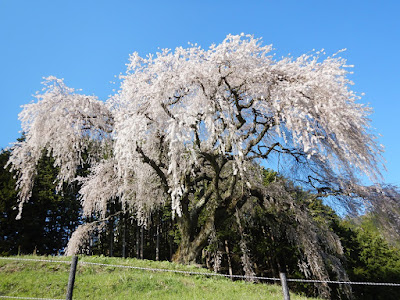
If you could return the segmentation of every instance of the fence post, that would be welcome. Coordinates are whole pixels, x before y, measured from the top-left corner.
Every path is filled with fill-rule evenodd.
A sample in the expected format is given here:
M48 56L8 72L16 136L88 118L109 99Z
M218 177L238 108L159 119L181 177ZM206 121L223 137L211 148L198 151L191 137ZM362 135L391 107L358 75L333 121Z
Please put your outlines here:
M75 278L77 264L78 258L77 256L73 256L72 258L70 270L68 285L67 290L66 300L72 300L73 291Z
M290 300L290 296L288 287L287 283L286 274L282 272L280 272L280 277L282 288L284 299L285 300Z

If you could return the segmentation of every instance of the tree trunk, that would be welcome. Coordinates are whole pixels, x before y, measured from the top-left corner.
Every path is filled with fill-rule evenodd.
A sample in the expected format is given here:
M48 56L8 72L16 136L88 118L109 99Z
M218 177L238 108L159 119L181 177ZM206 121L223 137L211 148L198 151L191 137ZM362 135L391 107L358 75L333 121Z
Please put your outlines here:
M193 249L191 233L191 225L189 219L185 216L183 216L178 219L178 227L180 232L181 238L180 243L176 252L173 256L172 260L178 263L186 264L195 263L196 257L197 252Z
M114 229L113 218L110 218L109 229L110 239L109 252L109 256L112 257L113 255L113 251L114 235Z
M156 232L156 261L159 261L159 253L160 237L160 227L159 223L157 223Z
M177 251L173 256L173 261L184 264L189 264L196 263L196 259L199 257L204 246L205 246L214 226L214 217L212 214L207 220L198 233L196 233L194 229L197 227L197 222L190 222L189 217L183 216L178 219L178 227L181 234L181 240Z
M137 224L136 240L136 256L139 260L140 258L140 228Z
M125 213L123 216L123 229L122 246L122 257L125 258L126 258L126 222Z
M142 225L140 228L140 259L143 259L144 257L144 229Z
M173 257L173 239L172 235L168 235L169 247L169 260L172 261Z
M228 264L229 275L231 276L231 280L233 274L231 260L229 248L227 239L226 241L225 239L225 248L227 256Z

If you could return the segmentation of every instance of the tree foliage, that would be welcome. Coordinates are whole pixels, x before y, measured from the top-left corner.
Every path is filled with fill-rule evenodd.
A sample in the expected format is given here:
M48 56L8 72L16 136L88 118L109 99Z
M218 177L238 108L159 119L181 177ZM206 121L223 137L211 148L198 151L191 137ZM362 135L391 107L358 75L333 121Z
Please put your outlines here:
M95 97L83 95L66 86L62 80L52 77L46 79L44 92L37 95L37 102L25 105L20 117L27 139L14 145L9 162L13 170L17 172L21 215L23 205L29 201L38 163L44 148L54 159L54 164L58 169L59 190L65 182L79 181L82 185L80 192L84 217L96 215L100 220L107 218L109 203L119 202L123 212L135 213L140 223L146 223L151 212L163 206L170 206L180 234L180 243L174 257L176 261L187 263L196 261L215 230L225 221L239 214L242 208L256 201L261 208L285 211L287 237L294 241L298 239L313 273L324 279L328 278L327 271L319 268L323 263L320 258L339 249L334 235L321 231L296 197L300 192L282 180L266 186L259 163L270 165L278 159L282 170L296 186L300 184L315 197L330 195L355 212L360 202L365 206L381 206L381 211L392 211L395 202L390 191L378 185L367 187L359 186L359 177L363 174L376 181L380 179L381 156L382 148L377 144L375 135L371 132L369 118L370 108L357 102L361 98L350 89L352 83L347 77L349 70L345 60L335 55L326 58L321 52L302 55L298 58L284 57L278 60L271 52L273 46L262 46L261 40L248 35L229 36L221 43L206 50L194 44L187 48L166 49L142 59L137 53L131 55L126 74L121 76L121 89L104 103ZM78 227L69 244L68 253L75 253L96 227L97 222ZM81 165L90 165L90 171L87 177L77 176L77 171ZM342 275L340 267L335 272Z
M4 168L10 155L10 151L2 151L0 155L0 181L2 185L0 189L0 253L9 255L13 255L26 253L49 254L57 254L63 251L72 233L78 225L80 209L80 204L78 200L77 188L73 186L62 188L62 195L55 193L56 185L54 182L57 175L57 170L53 166L53 162L51 158L44 156L38 161L37 172L33 185L32 194L29 200L24 204L24 218L19 220L15 220L18 213L17 206L17 193L15 189L16 183L13 177L13 174Z
M389 282L396 283L400 282L400 250L398 246L391 245L385 237L385 232L379 227L373 214L368 214L356 219L349 219L341 221L339 227L342 243L344 247L349 277L352 281L371 282ZM400 296L400 292L398 288L385 286L381 287L364 285L362 286L353 286L353 292L356 299L398 299Z

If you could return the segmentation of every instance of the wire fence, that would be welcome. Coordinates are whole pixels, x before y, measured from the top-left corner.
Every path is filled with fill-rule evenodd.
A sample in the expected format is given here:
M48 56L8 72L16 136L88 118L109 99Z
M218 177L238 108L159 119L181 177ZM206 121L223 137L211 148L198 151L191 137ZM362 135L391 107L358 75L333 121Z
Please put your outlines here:
M28 297L24 297L8 296L4 296L0 295L0 298L7 299L25 299L30 300L28 299L35 300L65 300L63 299L47 298L42 298Z
M273 282L281 281L283 285L282 278L255 276L233 275L208 272L202 272L178 270L157 268L141 267L137 266L100 263L82 261L78 261L78 265L92 265L106 267L130 269L155 272L166 272L190 275L211 276L250 280L275 281ZM310 283L333 284L356 285L383 286L400 287L400 283L378 282L366 282L344 281L320 280L304 279L286 278L286 282ZM0 257L1 260L37 262L60 263L71 264L71 261L47 259L33 259L14 257ZM24 297L8 296L4 296L0 295L0 298L11 299L23 299L46 300L61 300L63 299L45 298Z

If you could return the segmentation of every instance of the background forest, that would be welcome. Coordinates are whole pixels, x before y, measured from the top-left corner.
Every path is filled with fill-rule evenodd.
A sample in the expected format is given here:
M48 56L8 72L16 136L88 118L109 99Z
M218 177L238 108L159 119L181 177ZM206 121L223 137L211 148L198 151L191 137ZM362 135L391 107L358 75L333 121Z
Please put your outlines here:
M22 218L17 221L17 195L14 176L5 166L11 153L3 150L0 156L0 255L4 256L21 254L56 255L63 254L69 238L78 225L91 220L82 219L77 186L71 185L63 187L62 193L55 193L57 171L53 165L52 159L44 155L38 165L38 174L35 180L31 200L25 204ZM285 233L289 222L293 222L289 212L277 208L263 209L255 202L241 210L240 221L236 214L218 225L208 243L202 250L198 263L218 272L226 274L246 274L251 273L258 276L279 277L280 263L284 265L289 278L307 278L299 263L302 252ZM291 186L291 191L296 194L297 201L303 205L316 222L338 236L343 247L343 254L336 257L342 260L350 281L389 282L400 282L400 250L398 240L385 234L373 212L357 217L346 216L340 217L320 199L310 200L306 193L297 187ZM107 219L102 230L92 233L90 241L80 253L88 255L99 255L158 260L172 260L180 242L180 234L172 217L170 208L164 207L153 212L147 226L139 226L133 215L113 214L120 209L120 203L115 202L108 207ZM399 288L359 286L352 286L352 293L355 299L398 299L400 292ZM318 295L318 285L290 283L290 289L310 295ZM280 176L276 172L264 169L264 185L272 184ZM344 287L330 285L332 299L346 297ZM250 263L243 262L243 257L247 257ZM288 187L292 184L287 182Z

